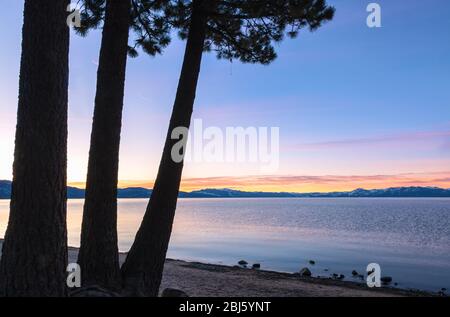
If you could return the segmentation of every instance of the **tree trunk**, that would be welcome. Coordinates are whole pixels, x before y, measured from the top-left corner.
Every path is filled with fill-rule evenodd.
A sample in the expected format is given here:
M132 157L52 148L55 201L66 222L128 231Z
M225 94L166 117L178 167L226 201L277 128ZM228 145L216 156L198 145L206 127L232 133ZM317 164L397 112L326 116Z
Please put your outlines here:
M78 259L81 269L83 285L95 285L116 290L121 287L117 234L117 192L119 151L126 67L131 4L129 0L122 1L108 0L106 6L106 13L98 68L96 97L88 167L86 191L79 258Z
M68 0L49 0L43 1L25 0L24 17L17 121L13 173L13 179L9 221L5 237L0 265L0 296L63 296L67 295L66 284L67 250L66 213L67 110L68 100L68 76L69 28L66 22L69 13L67 12Z
M189 34L180 78L172 115L164 149L155 185L143 220L132 247L122 268L122 274L124 286L124 292L129 295L146 296L157 296L161 282L164 264L173 224L183 167L183 162L175 163L171 156L171 150L178 140L172 140L171 136L173 129L181 127L189 128L191 119L202 58L207 22L207 15L203 9L207 0L193 0L193 9Z

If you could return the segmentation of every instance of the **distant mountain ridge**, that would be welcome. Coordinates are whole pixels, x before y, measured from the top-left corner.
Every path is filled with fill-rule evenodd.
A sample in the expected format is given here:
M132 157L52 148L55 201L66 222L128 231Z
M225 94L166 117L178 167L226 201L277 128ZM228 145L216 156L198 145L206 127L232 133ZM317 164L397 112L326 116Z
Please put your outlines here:
M179 198L353 198L372 198L419 197L450 197L450 189L444 189L436 187L398 187L394 188L368 190L364 189L357 189L353 191L345 192L315 193L300 193L278 192L250 192L228 189L206 189L190 192L180 192ZM131 187L118 190L118 198L149 198L153 190L139 187ZM0 180L0 199L9 199L11 195L11 181L4 180ZM68 187L68 198L73 199L80 199L84 198L85 190L73 187Z

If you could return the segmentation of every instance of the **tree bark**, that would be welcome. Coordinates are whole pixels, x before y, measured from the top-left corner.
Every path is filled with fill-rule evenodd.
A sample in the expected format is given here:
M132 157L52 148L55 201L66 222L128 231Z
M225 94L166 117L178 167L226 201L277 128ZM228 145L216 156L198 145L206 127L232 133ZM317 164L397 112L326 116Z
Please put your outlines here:
M80 251L78 259L81 269L83 285L95 285L116 290L121 287L117 232L117 189L120 139L124 92L131 5L130 0L108 0L106 4L106 10L97 78L97 86L89 159Z
M157 296L159 290L176 208L183 167L183 162L175 163L171 156L172 147L179 141L171 139L172 130L181 127L189 128L192 114L204 46L207 21L207 15L204 9L207 0L193 0L193 9L190 27L183 64L172 115L161 161L155 185L143 220L130 251L122 268L122 275L124 286L124 291L127 295L140 296Z
M63 296L67 295L66 284L67 249L66 209L67 114L68 98L68 76L69 28L66 22L69 13L67 12L68 0L26 0L24 7L24 23L22 33L22 49L19 88L19 95L14 160L12 192L9 221L5 237L0 265L0 296Z

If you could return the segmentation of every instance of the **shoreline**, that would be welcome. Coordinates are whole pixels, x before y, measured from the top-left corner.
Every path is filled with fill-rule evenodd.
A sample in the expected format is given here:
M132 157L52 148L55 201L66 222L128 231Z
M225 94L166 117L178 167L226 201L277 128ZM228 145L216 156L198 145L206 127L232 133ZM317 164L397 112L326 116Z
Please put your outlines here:
M434 297L439 295L434 293L418 290L412 290L389 287L375 288L368 288L366 284L349 281L343 281L329 278L309 277L303 277L298 273L287 273L256 269L243 268L235 266L229 266L196 262L189 262L181 260L167 259L166 266L175 267L179 269L183 268L192 272L197 271L201 275L211 272L213 274L222 274L230 277L230 283L233 278L238 278L243 282L242 287L251 286L247 289L241 290L238 294L230 292L226 289L205 293L196 289L193 296L189 292L181 289L191 296L210 297L208 296L229 297ZM166 288L174 288L169 281ZM163 286L161 290L166 289L163 277ZM170 269L169 272L164 274L171 275ZM256 285L258 289L252 287Z
M287 273L257 269L241 268L243 267L203 263L172 259L167 259L165 264L161 292L167 288L180 290L184 292L190 297L309 297L432 297L439 296L439 294L420 290L412 290L389 287L376 288L372 289L361 283L350 281L342 281L334 279L313 277L303 277L296 273ZM75 247L68 247L68 263L76 263L79 248ZM125 261L126 253L120 253L119 256L121 264ZM4 242L0 238L0 248Z

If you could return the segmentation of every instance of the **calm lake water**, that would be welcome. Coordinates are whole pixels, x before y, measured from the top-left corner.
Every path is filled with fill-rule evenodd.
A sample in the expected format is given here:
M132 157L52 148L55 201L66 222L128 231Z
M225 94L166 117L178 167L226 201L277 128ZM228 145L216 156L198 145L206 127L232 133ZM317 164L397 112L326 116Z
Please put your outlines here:
M263 269L290 272L296 272L303 267L310 267L313 274L325 277L333 273L344 274L348 280L352 280L351 273L353 269L363 273L369 263L380 263L383 275L392 276L399 287L438 291L442 288L450 289L450 199L316 199L180 199L168 256L177 259L232 265L243 259L250 263L261 263ZM119 249L126 252L131 245L147 204L147 199L119 200ZM70 246L78 246L83 200L70 200L68 204L68 220L69 242ZM8 218L9 201L0 201L0 237L4 235ZM309 260L315 260L316 266L309 265Z

